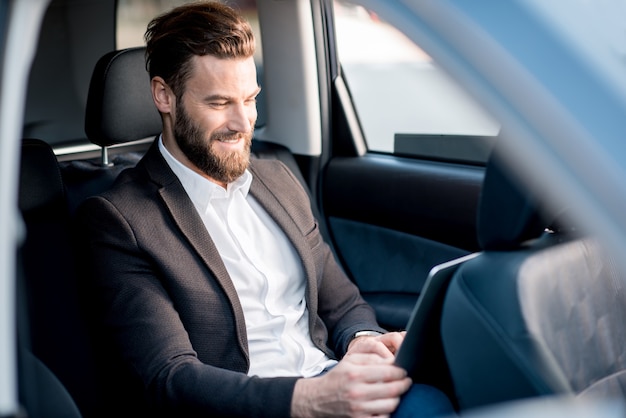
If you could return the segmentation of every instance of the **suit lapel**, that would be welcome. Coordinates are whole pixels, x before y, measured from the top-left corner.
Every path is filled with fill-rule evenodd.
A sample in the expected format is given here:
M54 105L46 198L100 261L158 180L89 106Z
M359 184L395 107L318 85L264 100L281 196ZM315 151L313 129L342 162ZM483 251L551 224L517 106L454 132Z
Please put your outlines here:
M158 148L158 144L156 140L143 160L150 177L159 187L159 194L181 232L213 274L229 299L235 314L240 343L247 353L247 337L243 312L236 290L217 249L205 227L191 200L187 195L182 185L163 158ZM253 177L250 193L282 229L300 256L307 281L307 303L311 313L310 318L314 318L317 310L317 286L314 261L310 255L310 249L306 240L295 219L298 219L301 209L289 199L280 200L267 185L265 180L254 168L254 162L250 167ZM272 186L280 190L280 185L274 184ZM283 185L291 189L290 185Z
M284 199L280 200L267 185L265 180L254 167L254 159L249 169L253 174L253 180L251 184L250 192L252 195L268 213L284 232L298 253L303 266L307 283L307 302L310 310L314 313L317 311L317 286L314 261L310 255L310 248L300 228L294 219L299 218L297 213L301 210L288 199ZM280 190L280 185L273 184L276 190ZM283 189L287 188L293 190L289 185L283 185ZM316 315L311 315L312 319Z
M212 239L206 229L197 211L180 182L160 153L156 141L146 154L144 161L148 173L153 181L159 185L159 194L181 232L212 273L227 296L235 314L240 343L247 353L247 337L243 312L236 290L217 249Z

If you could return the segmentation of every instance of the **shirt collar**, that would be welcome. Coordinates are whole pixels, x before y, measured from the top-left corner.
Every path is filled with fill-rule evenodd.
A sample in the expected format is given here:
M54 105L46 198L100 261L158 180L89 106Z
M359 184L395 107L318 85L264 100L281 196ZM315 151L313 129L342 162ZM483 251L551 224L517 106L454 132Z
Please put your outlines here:
M246 169L242 176L227 185L226 189L203 177L199 174L184 165L171 154L163 144L161 135L158 142L159 149L165 160L174 173L180 181L194 204L199 208L206 209L212 199L219 198L229 199L234 193L239 192L243 194L244 198L248 195L252 179L252 174Z

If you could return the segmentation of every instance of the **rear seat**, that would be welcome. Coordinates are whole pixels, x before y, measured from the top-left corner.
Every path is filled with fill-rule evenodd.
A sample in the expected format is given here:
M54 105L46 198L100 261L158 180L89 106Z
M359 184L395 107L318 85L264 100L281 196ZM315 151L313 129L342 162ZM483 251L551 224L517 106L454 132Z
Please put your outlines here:
M23 357L22 370L24 378L22 384L24 398L41 398L36 404L53 397L52 403L41 407L43 416L70 416L71 405L59 404L61 388L55 388L54 377L44 375L46 366L61 381L83 413L89 412L89 406L94 403L94 397L98 392L91 355L92 349L87 332L87 325L81 309L72 247L70 221L65 191L56 157L48 144L38 139L24 139L22 147L19 195L19 207L26 226L26 237L20 252L23 270L19 289L25 291L19 298L24 304L19 311L18 322L30 331L23 336ZM65 410L46 411L50 406ZM31 392L35 383L38 388L35 395ZM29 416L38 416L32 410ZM35 378L36 382L27 382Z

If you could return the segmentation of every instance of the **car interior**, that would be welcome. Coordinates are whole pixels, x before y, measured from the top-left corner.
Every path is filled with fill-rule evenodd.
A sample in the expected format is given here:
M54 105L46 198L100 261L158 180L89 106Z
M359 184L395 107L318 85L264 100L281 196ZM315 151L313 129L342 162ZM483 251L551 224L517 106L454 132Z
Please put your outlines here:
M586 396L625 396L626 359L623 355L626 337L621 325L626 310L626 296L613 261L593 238L580 233L564 210L544 206L529 189L516 182L498 153L497 136L486 137L488 161L476 162L453 155L441 158L440 150L417 158L434 136L413 134L419 153L368 151L349 81L335 51L333 2L324 0L281 2L259 0L240 4L258 10L262 36L262 60L257 72L263 91L252 152L255 158L279 159L291 169L309 193L315 215L339 262L375 310L380 324L390 330L405 330L430 270L439 265L476 253L458 266L428 316L416 353L425 358L411 374L415 381L433 384L445 391L460 412L508 401L549 395ZM121 171L136 164L161 130L161 120L152 102L142 46L120 48L116 42L115 25L120 0L51 0L44 17L29 79L20 162L19 208L26 228L25 238L19 252L18 311L20 401L30 416L94 417L123 407L104 397L106 381L101 380L99 344L88 315L90 301L81 296L88 281L81 273L71 217L81 201L110 187ZM406 132L398 131L397 144L406 144ZM447 135L449 144L468 135Z

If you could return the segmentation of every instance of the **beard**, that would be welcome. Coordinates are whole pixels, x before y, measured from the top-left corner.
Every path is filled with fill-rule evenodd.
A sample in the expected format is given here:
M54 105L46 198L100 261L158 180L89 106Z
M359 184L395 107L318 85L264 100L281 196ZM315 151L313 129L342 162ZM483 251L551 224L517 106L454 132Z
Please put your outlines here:
M225 133L215 133L210 136L207 141L200 127L192 121L183 106L179 106L174 125L174 137L179 147L189 161L205 174L213 179L227 184L232 182L241 176L249 166L252 132L248 133L231 132ZM219 140L242 139L246 142L242 151L220 152L214 149L213 144Z

